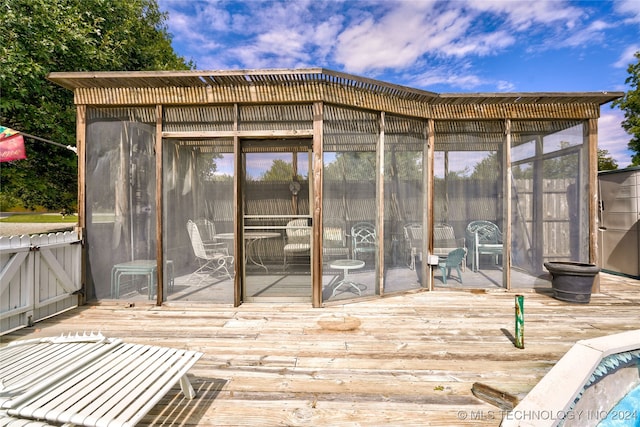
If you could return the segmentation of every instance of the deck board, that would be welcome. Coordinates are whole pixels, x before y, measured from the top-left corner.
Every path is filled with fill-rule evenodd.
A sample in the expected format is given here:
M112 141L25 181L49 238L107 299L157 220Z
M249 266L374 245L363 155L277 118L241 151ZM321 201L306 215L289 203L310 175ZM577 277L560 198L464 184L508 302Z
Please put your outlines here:
M524 350L513 346L515 292L474 292L466 290L423 292L315 309L304 303L273 304L261 303L237 306L174 302L159 308L144 302L111 302L84 306L0 338L3 345L10 341L81 331L101 331L105 336L125 338L129 342L187 349L205 353L188 374L198 395L192 402L184 399L176 385L144 419L142 425L255 426L296 425L378 426L382 425L467 426L499 426L502 410L473 396L471 388L477 382L522 398L535 385L576 341L640 328L640 281L602 274L601 293L592 295L591 304L569 304L551 298L548 291L521 290L525 298ZM354 330L341 331L322 328L319 321L344 316L359 320L360 325Z

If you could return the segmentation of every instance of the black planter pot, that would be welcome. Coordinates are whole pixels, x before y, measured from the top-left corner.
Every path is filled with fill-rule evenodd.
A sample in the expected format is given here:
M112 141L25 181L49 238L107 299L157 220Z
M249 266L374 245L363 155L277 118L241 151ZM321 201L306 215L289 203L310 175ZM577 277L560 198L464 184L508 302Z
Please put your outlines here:
M600 268L593 264L573 262L545 262L544 265L552 276L552 287L555 299L564 301L578 303L589 303L592 289L595 277L599 272Z

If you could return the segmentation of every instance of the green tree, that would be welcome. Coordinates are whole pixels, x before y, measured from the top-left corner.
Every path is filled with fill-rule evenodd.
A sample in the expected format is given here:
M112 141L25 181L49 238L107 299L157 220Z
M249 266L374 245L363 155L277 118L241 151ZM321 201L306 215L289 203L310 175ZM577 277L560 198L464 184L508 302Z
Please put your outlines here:
M266 171L260 179L263 181L291 181L294 175L292 163L281 159L273 160L272 165L270 169ZM299 181L303 181L304 179L299 173L296 179Z
M598 171L610 170L614 170L618 169L618 165L616 161L610 155L609 151L605 149L598 149Z
M367 181L375 179L376 152L341 152L336 154L335 161L325 166L324 173L325 180Z
M167 15L159 10L156 0L0 0L0 20L4 23L0 28L0 124L27 133L68 145L75 145L75 110L72 93L46 80L47 73L58 71L112 71L189 69L194 67L173 51L165 22ZM42 206L48 209L70 209L75 203L77 188L77 160L72 151L52 145L26 138L27 159L2 164L0 171L3 199L18 199L27 208Z
M493 180L498 178L502 168L502 161L498 157L498 152L494 152L489 154L480 161L476 163L470 177L473 180Z
M385 176L397 175L400 180L422 180L422 152L407 151L407 152L390 151L385 153Z
M625 119L622 123L623 129L633 137L628 144L628 148L634 153L632 156L632 166L636 166L640 165L640 51L635 53L636 63L629 65L628 70L629 75L626 81L631 87L623 97L613 102L612 107L618 107L625 112Z

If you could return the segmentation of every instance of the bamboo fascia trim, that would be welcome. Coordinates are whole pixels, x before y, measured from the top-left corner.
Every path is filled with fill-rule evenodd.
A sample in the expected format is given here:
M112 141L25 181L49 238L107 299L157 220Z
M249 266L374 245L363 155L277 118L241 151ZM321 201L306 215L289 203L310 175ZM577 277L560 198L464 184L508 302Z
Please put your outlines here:
M325 93L325 102L333 104L370 110L378 111L382 111L403 116L419 118L425 118L429 115L430 105L409 100L387 96L380 94L368 92L351 90L344 88L342 90L338 88L328 88Z
M556 118L569 119L580 119L597 118L600 114L600 110L598 104L469 104L443 105L431 105L432 118L445 120L458 119L502 119L506 118L515 119L552 119Z
M436 93L321 68L299 69L210 70L119 72L51 72L47 78L68 89L105 87L112 88L144 88L183 87L211 87L288 86L317 84L331 86L338 86L361 91L367 91L426 104L475 104L558 103L564 104L581 103L593 103L601 105L623 96L623 92L581 92L491 93Z
M206 88L202 87L166 87L164 88L79 88L75 90L74 97L75 103L94 105L145 105L168 104L204 104L209 102L207 94Z
M221 86L213 87L114 88L79 88L75 90L75 103L91 105L148 105L165 104L176 105L211 104L308 103L320 101L341 105L386 112L411 117L453 120L482 119L552 119L556 118L573 119L584 119L599 118L601 108L595 103L541 104L432 104L371 91L347 87L310 82L305 84L294 84L282 86L266 85Z

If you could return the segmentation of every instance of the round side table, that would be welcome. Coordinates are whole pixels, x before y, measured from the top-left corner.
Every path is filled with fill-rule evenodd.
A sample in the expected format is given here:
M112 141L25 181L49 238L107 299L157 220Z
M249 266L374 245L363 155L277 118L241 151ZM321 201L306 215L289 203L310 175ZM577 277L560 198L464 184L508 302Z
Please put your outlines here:
M334 286L331 297L334 297L339 289L343 287L347 287L343 292L350 289L354 290L360 297L363 289L367 289L365 285L355 283L349 279L349 270L359 269L365 266L365 262L360 260L341 259L329 263L329 267L333 269L339 269L344 270L343 279Z

